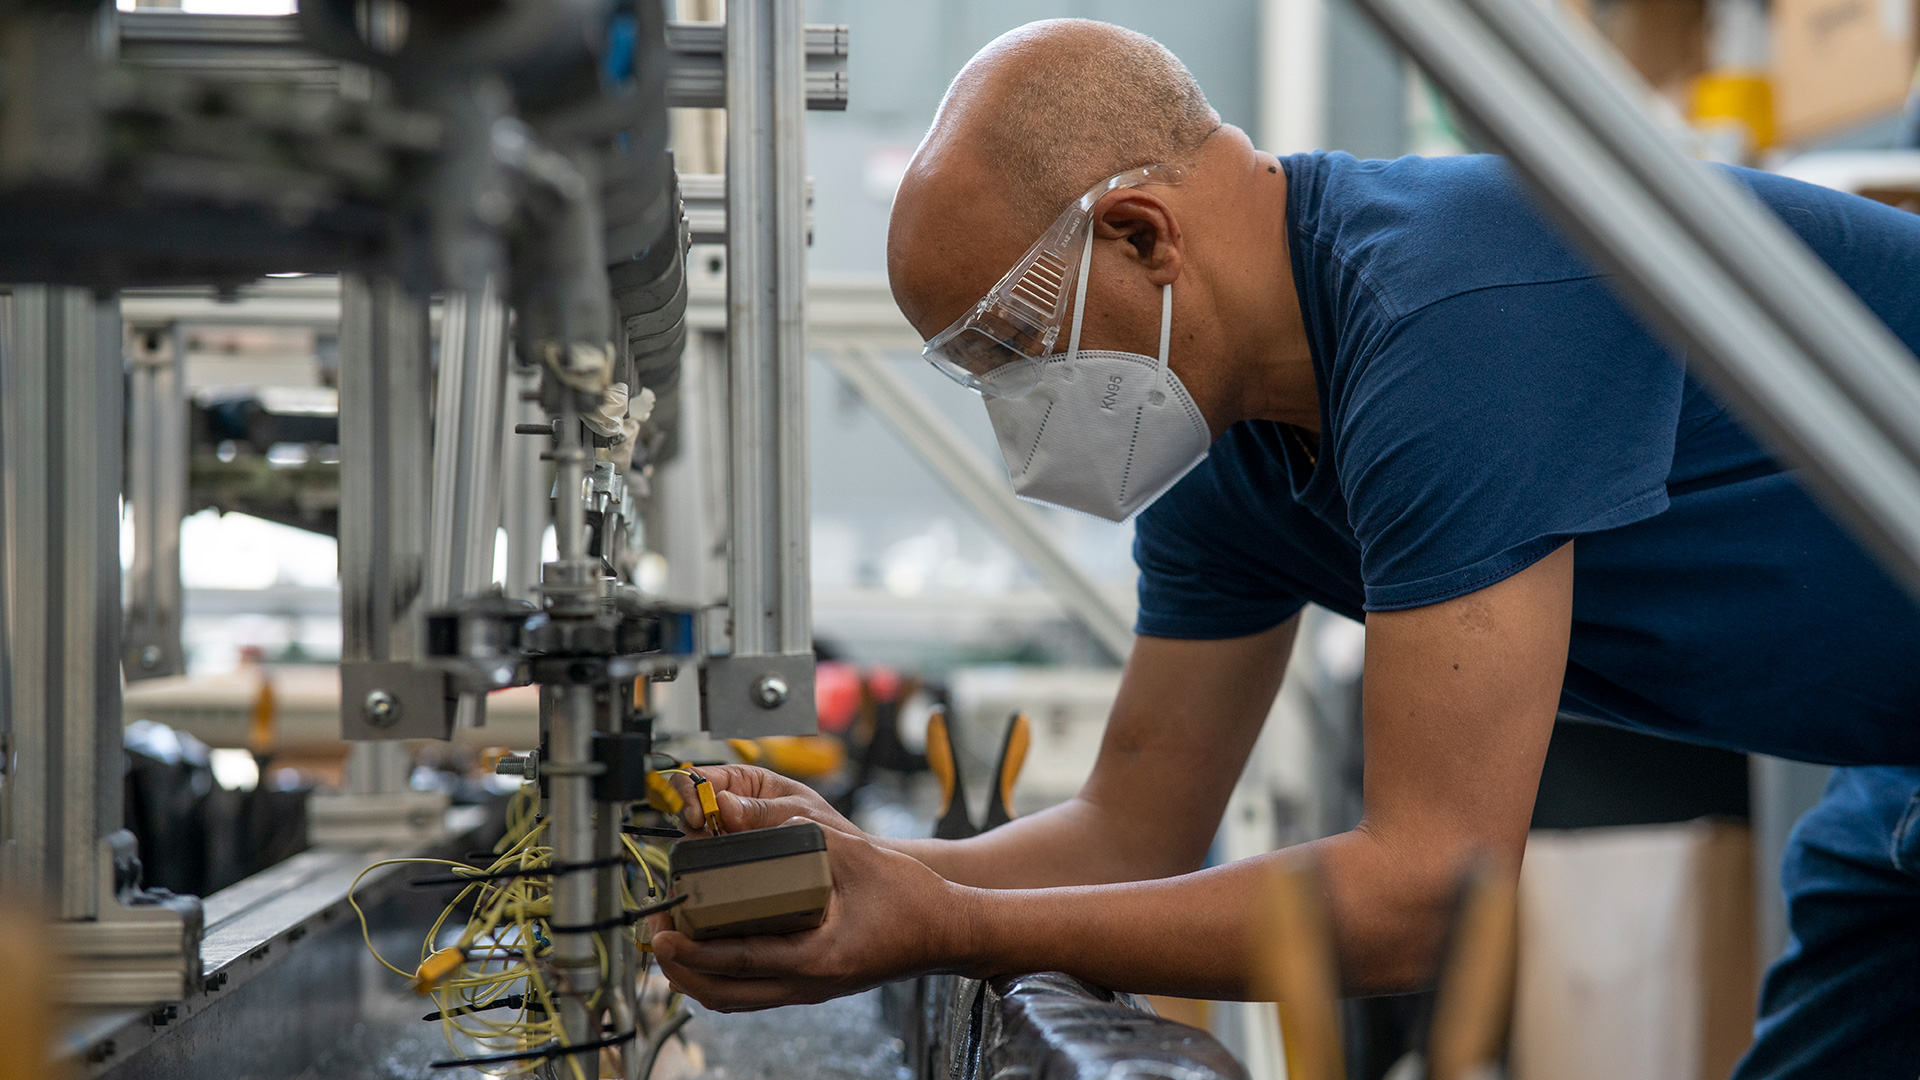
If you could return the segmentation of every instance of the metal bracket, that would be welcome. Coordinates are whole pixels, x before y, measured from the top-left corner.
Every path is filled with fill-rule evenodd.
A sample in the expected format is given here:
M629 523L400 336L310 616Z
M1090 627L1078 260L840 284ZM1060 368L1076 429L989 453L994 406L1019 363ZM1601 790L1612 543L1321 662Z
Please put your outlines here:
M709 658L700 670L703 726L716 738L754 738L763 736L816 734L818 729L814 697L815 657L810 653L747 656L720 656Z
M196 989L201 967L203 912L199 898L137 889L132 881L137 863L132 833L121 831L98 840L98 917L55 924L56 946L64 960L53 991L58 1000L71 1005L139 1005L180 1000Z
M411 661L350 661L341 663L341 715L342 737L348 740L449 739L457 700L446 672Z

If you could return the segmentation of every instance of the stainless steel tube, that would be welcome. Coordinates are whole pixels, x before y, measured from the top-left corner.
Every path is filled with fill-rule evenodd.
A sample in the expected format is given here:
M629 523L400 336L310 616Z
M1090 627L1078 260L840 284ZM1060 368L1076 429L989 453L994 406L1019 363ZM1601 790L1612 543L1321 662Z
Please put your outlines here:
M595 721L594 690L585 684L555 685L548 741L552 764L548 771L548 808L555 864L583 864L595 858L591 779L586 773ZM563 394L555 496L558 561L549 567L549 611L557 619L592 613L595 596L583 593L582 569L585 559L585 512L582 494L587 459L578 412L571 391ZM562 1021L567 1044L583 1044L599 1037L597 1018L589 1009L589 999L600 983L594 936L591 932L554 932L554 964L562 981ZM559 926L582 926L595 921L595 872L560 871L552 875L552 922Z

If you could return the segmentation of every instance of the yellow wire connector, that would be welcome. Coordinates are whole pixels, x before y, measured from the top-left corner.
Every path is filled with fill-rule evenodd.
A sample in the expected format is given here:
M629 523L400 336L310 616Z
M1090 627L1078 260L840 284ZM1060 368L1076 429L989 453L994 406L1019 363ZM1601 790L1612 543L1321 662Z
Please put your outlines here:
M718 834L724 831L720 817L717 797L709 780L699 773L689 772L689 776L694 787L707 829L710 833Z
M761 746L752 740L739 738L726 740L729 746L743 763L750 765L758 764L762 757L763 753Z
M435 952L422 961L412 978L412 989L423 997L435 990L439 984L459 969L465 959L465 950L455 947L448 947Z

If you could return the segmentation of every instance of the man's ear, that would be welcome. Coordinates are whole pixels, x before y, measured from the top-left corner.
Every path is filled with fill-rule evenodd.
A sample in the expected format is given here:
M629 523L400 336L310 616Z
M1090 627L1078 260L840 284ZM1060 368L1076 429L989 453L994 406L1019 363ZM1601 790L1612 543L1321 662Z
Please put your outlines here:
M1094 238L1098 240L1126 240L1124 254L1147 270L1153 285L1164 285L1178 278L1182 265L1182 236L1178 222L1168 205L1149 189L1129 188L1109 193L1096 204L1093 211Z

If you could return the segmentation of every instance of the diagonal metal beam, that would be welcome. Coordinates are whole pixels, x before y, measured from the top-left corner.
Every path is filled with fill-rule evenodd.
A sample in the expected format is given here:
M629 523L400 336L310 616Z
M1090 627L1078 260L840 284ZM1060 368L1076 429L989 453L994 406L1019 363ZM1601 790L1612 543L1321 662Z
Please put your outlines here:
M1623 64L1533 0L1357 0L1360 6L1419 64L1535 188L1545 205L1646 316L1687 350L1688 362L1784 460L1801 469L1817 496L1920 598L1920 362L1799 239L1736 183L1690 159L1648 120L1640 104L1646 94Z
M822 354L901 440L988 526L1036 569L1047 589L1115 661L1124 663L1134 642L1128 617L1073 562L1043 526L1035 510L1020 503L1005 479L966 438L875 350L851 347L823 350Z

